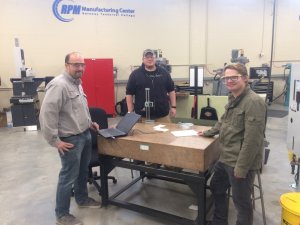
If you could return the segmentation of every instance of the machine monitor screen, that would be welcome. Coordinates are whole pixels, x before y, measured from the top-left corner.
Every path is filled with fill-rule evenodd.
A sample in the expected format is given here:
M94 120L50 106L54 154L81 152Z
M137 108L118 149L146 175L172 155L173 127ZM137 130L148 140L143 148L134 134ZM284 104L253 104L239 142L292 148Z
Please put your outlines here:
M202 67L190 67L189 70L189 85L190 87L194 87L195 85L195 80L196 68L197 70L197 87L203 87L204 72L204 68Z
M270 77L270 67L250 67L250 79L257 79L266 78Z

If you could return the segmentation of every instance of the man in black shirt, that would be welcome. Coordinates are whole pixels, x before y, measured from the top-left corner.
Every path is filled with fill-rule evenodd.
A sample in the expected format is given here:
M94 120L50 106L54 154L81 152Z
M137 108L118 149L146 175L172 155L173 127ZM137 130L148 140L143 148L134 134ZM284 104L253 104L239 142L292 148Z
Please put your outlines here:
M156 57L154 51L150 49L146 49L143 53L143 62L141 66L137 69L132 72L129 78L126 89L126 99L128 110L128 112L136 111L134 112L141 115L144 117L146 116L146 109L145 105L146 97L146 93L145 89L149 87L149 101L154 103L150 105L150 118L158 122L162 122L171 123L170 116L176 116L176 96L174 87L174 83L169 73L165 69L161 67L156 64Z

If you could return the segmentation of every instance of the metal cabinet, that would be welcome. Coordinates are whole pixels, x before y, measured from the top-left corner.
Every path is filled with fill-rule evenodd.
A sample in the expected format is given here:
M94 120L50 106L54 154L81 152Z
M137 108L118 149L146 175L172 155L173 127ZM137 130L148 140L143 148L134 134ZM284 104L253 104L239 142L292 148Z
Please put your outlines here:
M300 121L300 113L299 109L300 99L300 64L291 64L290 89L289 109L288 124L288 131L287 140L288 150L296 154L299 159L300 156L300 139L299 135Z
M82 84L85 94L87 95L87 99L89 107L98 107L104 109L108 115L115 116L115 109L114 104L115 106L114 88L113 65L113 59L85 59L86 67L84 74L82 78Z
M38 110L36 106L38 104L34 103L31 103L27 104L16 104L12 105L11 109L13 121L13 125L14 127L23 126L31 126L38 125Z

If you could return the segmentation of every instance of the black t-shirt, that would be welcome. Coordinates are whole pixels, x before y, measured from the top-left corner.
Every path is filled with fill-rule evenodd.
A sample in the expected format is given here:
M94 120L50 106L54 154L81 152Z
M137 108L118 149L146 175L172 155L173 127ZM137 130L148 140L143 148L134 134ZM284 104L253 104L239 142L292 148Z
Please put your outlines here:
M145 88L149 88L150 98L150 102L153 102L153 107L150 107L150 114L152 119L163 117L169 114L170 105L168 93L174 91L174 83L170 75L166 70L161 67L157 66L157 69L154 71L146 71L142 63L142 66L132 72L129 78L126 89L126 94L135 96L135 102L134 109L137 114L144 116L146 115L145 106L146 93Z

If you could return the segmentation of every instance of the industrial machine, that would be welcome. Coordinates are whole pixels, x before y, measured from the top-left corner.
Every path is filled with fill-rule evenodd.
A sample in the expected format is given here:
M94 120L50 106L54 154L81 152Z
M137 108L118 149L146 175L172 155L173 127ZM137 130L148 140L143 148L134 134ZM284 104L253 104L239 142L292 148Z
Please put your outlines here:
M231 62L234 63L238 63L245 64L249 62L249 59L245 56L244 55L244 50L242 49L232 49L231 57L232 55Z
M38 126L38 121L39 103L37 89L40 85L45 79L43 78L23 77L25 78L11 78L10 80L13 86L13 95L10 99L11 107L12 118L14 127L23 126Z
M15 42L14 53L15 57L16 71L15 77L10 79L12 83L13 89L13 95L10 99L13 125L14 127L23 126L38 126L38 119L39 103L37 89L44 80L45 82L45 78L34 78L31 73L31 69L25 67L25 62L24 51L19 45L18 39L16 37Z
M300 125L300 110L299 112L300 106L299 108L300 100L300 64L293 64L291 65L290 76L290 93L289 106L288 127L287 142L287 146L289 153L290 156L294 155L295 154L298 160L297 167L297 169L295 177L295 183L291 185L294 189L298 186L299 182L299 165L300 157L299 159L300 153L300 139L298 134ZM292 157L290 157L290 159L291 161Z
M151 101L150 100L150 88L145 88L145 104L146 118L145 122L148 123L154 123L154 120L151 120L151 114L150 116L151 111L151 107L152 108L154 107L154 103Z
M267 65L263 65L260 67L250 67L249 75L250 79L249 83L253 91L259 94L267 94L266 100L269 102L273 102L273 90L274 82L269 80L270 81L263 81L264 78L268 78L270 79L271 74L271 70L269 66ZM229 92L228 93L227 87L222 83L220 78L223 76L223 72L224 68L227 64L228 63L225 63L223 68L220 68L216 70L214 70L215 74L213 82L213 95L223 96L227 96ZM232 49L232 54L231 62L234 63L238 63L245 64L249 62L249 59L245 56L244 55L244 50L242 49Z
M18 38L15 38L15 45L13 51L14 49L15 67L16 69L15 76L18 78L29 76L33 75L32 74L32 69L25 66L25 61L24 50L20 47Z
M162 54L162 50L160 49L153 49L154 52L156 57L156 64L162 67L170 73L171 73L171 66L169 65L169 61L165 58L164 58Z

